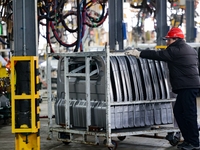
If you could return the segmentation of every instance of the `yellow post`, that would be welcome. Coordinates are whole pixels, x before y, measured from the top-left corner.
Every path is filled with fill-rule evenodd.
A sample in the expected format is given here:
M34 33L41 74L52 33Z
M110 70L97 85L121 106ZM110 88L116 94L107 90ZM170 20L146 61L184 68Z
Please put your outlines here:
M39 83L39 79L38 74L39 76L38 67L38 57L34 56L16 56L11 58L11 83L12 117L12 133L15 133L15 149L18 150L40 150L40 138L39 131L40 127L39 116L39 92L37 88L37 86ZM29 89L24 89L23 85L28 84ZM20 66L21 65L23 69L21 70L23 71L19 72ZM19 66L17 70L15 64ZM27 78L23 80L23 76ZM25 67L26 71L23 70ZM15 88L16 86L20 89ZM25 82L23 83L21 84L21 82ZM22 88L19 87L21 86Z

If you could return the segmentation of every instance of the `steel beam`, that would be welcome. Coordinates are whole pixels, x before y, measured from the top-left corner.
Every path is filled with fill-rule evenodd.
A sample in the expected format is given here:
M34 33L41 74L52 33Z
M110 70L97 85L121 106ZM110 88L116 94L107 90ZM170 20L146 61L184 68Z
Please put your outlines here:
M195 40L194 20L194 15L195 11L194 6L194 0L186 0L186 42L194 42Z
M13 26L14 34L14 55L17 56L26 56L24 55L31 56L37 56L38 52L37 53L38 43L38 37L37 14L37 1L35 0L13 0L13 6L14 24L14 28Z
M157 35L157 45L165 45L165 41L162 38L166 35L168 31L167 20L167 4L166 0L157 0L156 3L156 9L157 7L156 12L157 28L156 27Z
M123 50L124 46L123 41L123 31L122 27L123 15L123 0L109 0L109 45L111 50L115 50L115 46L117 42L119 45L119 50Z

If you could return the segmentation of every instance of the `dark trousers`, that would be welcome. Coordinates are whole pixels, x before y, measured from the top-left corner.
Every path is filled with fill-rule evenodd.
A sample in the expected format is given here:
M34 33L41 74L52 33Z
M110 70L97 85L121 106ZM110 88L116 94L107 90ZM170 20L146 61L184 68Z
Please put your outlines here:
M177 92L177 96L175 104L173 109L175 118L176 120L183 137L185 142L187 142L193 145L194 146L199 146L199 135L197 119L197 110L196 101L196 97L199 91L199 89L182 89Z

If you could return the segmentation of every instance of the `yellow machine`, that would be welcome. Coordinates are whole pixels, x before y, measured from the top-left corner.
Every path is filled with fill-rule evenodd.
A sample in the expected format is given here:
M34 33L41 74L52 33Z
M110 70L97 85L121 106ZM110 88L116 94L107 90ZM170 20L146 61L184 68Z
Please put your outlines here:
M39 92L37 88L38 82L39 84L38 69L38 57L34 56L16 56L11 58L11 88L12 102L11 100L12 106L12 133L15 133L15 144L16 150L40 150L40 141L39 128L40 130L39 113L40 109L39 108ZM26 86L30 88L26 89L25 89ZM16 77L16 82L15 79L15 75Z
M3 67L1 61L0 63L0 78L9 77L8 70L7 72L6 67Z

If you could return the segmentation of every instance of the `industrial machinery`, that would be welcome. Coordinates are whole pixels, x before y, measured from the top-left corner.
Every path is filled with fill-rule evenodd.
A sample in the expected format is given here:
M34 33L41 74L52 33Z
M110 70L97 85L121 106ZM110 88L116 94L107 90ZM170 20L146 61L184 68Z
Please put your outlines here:
M0 119L3 119L4 120L4 124L6 124L7 120L10 119L11 115L11 106L10 102L11 100L11 88L10 79L10 75L9 71L6 67L7 62L4 59L0 54Z

